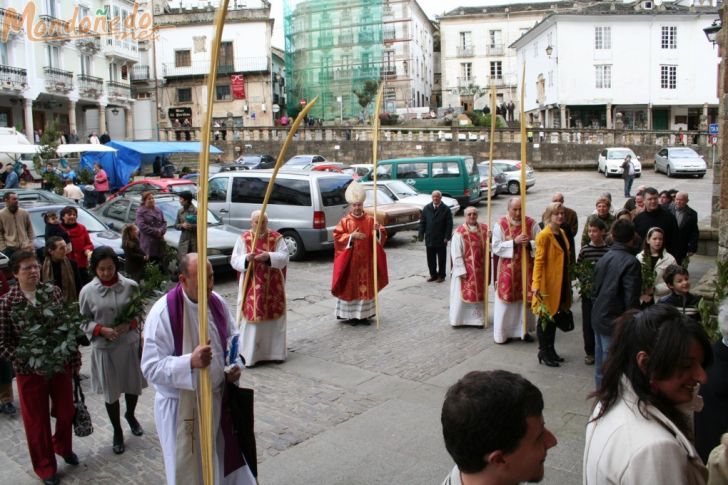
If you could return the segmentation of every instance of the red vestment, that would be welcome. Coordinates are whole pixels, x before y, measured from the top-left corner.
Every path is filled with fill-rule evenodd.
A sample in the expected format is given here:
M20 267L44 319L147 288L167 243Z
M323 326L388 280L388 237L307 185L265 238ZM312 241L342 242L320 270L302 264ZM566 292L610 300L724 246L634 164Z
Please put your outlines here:
M247 322L252 323L277 319L285 313L286 309L285 286L285 269L274 268L265 263L255 262L253 268L251 279L248 284L246 293L242 303L242 312ZM283 236L275 231L269 230L264 234L260 234L256 242L256 251L251 250L253 235L251 231L244 233L243 238L245 242L246 253L271 252L275 251L279 240Z
M482 302L484 297L485 281L485 268L486 246L489 242L488 235L488 225L480 223L478 231L469 231L466 224L459 226L456 231L462 239L463 243L462 253L466 271L465 277L460 277L460 282L461 296L463 301L470 303Z
M520 301L522 301L522 275L521 270L522 248L514 244L513 251L513 258L506 258L502 257L498 258L497 279L497 292L498 296L502 301L510 303ZM530 239L535 221L529 217L526 217L526 231L522 232L521 225L512 225L509 221L507 217L502 217L498 223L503 231L504 240L511 240L522 233L526 234ZM534 262L534 258L531 255L530 247L527 247L527 295L528 301L531 301L533 296L531 289L531 285Z
M373 242L374 220L368 213L358 218L350 214L340 220L333 233L335 253L334 260L334 270L332 280L332 294L343 301L372 300L375 295L374 287L373 254ZM386 241L386 230L380 227L379 242L377 246L378 290L384 288L388 283L388 278L386 256L383 247ZM350 239L351 234L356 231L363 233L366 237L362 239Z

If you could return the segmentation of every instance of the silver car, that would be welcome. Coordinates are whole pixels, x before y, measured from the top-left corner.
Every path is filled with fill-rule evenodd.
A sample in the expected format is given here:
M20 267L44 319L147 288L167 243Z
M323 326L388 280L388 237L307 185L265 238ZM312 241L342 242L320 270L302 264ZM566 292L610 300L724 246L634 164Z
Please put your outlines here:
M705 176L707 169L707 165L703 157L692 149L687 147L668 147L660 150L655 156L655 173L664 172L669 177L676 175L694 175L700 178Z
M520 193L520 182L521 162L517 160L507 160L497 159L493 161L493 166L501 171L505 174L507 180L506 185L507 192L512 195L516 195ZM530 166L526 165L526 190L536 184L535 177L533 169ZM489 161L484 161L478 164L480 166L488 167Z
M389 180L377 182L377 187L397 203L404 203L417 206L422 211L427 204L432 203L432 197L428 194L424 194L419 192L409 185L400 180ZM449 207L453 216L460 210L460 206L457 200L453 198L444 196L442 199L442 203ZM373 182L363 182L362 186L373 186Z
M217 271L230 269L229 262L235 244L242 231L234 227L225 225L215 214L208 210L207 251L208 259ZM127 196L110 200L92 211L113 230L120 232L126 224L133 223L136 217L136 212L141 204L141 198L137 196ZM177 196L171 195L155 195L155 204L163 212L167 225L165 241L170 247L178 249L181 231L174 228L176 217L181 205ZM196 200L192 203L196 205Z

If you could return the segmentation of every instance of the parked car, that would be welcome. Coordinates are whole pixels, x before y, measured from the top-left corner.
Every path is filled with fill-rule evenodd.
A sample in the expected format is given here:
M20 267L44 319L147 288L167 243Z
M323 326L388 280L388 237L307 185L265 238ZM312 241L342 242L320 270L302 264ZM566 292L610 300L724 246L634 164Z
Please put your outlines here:
M5 194L8 192L13 192L17 194L19 202L28 201L36 201L50 203L72 205L77 205L75 201L62 196L50 191L39 189L28 189L20 188L18 189L0 189L0 199L4 198Z
M676 175L694 175L700 178L705 176L707 169L707 165L703 157L696 152L692 148L684 147L667 147L660 150L655 156L655 172L664 172L669 177Z
M361 179L365 179L372 172L373 168L373 164L368 163L364 164L353 164L349 166L345 169L345 173L350 173L346 171L348 169L352 170L351 176L356 180Z
M240 235L241 230L225 224L215 214L208 210L207 249L208 259L217 271L230 269L229 262L236 241ZM93 210L93 212L113 230L120 232L126 224L133 223L136 219L136 213L141 203L141 195L132 195L111 200ZM171 194L157 194L155 198L155 205L161 209L167 223L167 230L165 236L165 242L171 247L178 250L181 231L174 227L177 214L180 208L179 198ZM196 200L192 202L196 205Z
M409 185L399 180L389 180L376 183L378 188L397 203L403 203L416 206L422 211L427 204L432 203L432 198L430 194L425 194L419 192ZM442 203L449 207L453 216L460 210L460 205L456 199L449 197L442 197ZM373 187L373 182L362 182L363 187Z
M341 163L336 162L336 163L327 162L313 165L310 168L311 171L315 171L332 172L339 173L343 174L345 166Z
M597 168L598 172L604 173L605 177L609 177L610 175L621 176L623 171L622 165L627 155L630 155L635 169L635 177L641 177L641 164L638 157L630 148L620 147L614 148L607 148L601 151L598 156L598 163Z
M235 160L235 164L244 166L247 169L272 169L275 165L276 159L269 155L242 155Z
M390 239L397 233L406 230L417 230L419 227L419 222L421 215L421 210L415 205L403 203L398 203L387 195L384 191L378 188L377 191L377 205L376 218L380 225L384 226ZM365 189L366 197L364 204L364 211L373 216L374 214L374 189L372 187Z
M494 165L492 170L493 174L494 187L491 188L494 197L504 193L508 193L508 177L502 169ZM482 162L478 164L481 181L481 190L485 186L484 183L489 177L489 162Z
M42 216L51 209L59 214L61 210L68 205L73 205L78 214L77 218L77 222L85 226L88 232L94 247L107 246L111 247L123 262L123 250L121 246L121 236L115 232L97 217L89 211L73 203L69 204L65 203L60 204L43 202L38 201L34 202L27 201L20 203L20 206L29 212L34 232L36 236L34 242L34 247L38 250L45 248L45 223Z
M181 178L147 178L136 180L122 187L115 193L107 197L107 200L111 200L119 196L124 196L130 194L140 194L147 191L153 191L163 193L179 193L185 191L190 191L194 196L197 192L197 186L192 180Z
M303 170L310 169L311 166L316 163L323 163L327 162L326 158L322 156L318 155L311 155L304 154L300 155L296 155L285 162L283 166L287 169L296 169Z
M521 162L517 160L505 160L497 159L493 161L493 167L505 174L506 182L506 192L512 195L516 195L520 193L521 172ZM534 171L530 166L526 165L526 191L536 183ZM488 161L484 161L479 164L479 166L485 166L487 170Z
M344 194L352 179L349 175L324 172L297 170L280 170L277 177L267 211L269 227L281 233L287 245L292 260L302 260L307 252L333 248L333 230L348 209ZM250 217L253 211L260 208L273 170L244 170L236 172L222 172L210 177L208 188L208 207L226 223L241 229L250 228Z

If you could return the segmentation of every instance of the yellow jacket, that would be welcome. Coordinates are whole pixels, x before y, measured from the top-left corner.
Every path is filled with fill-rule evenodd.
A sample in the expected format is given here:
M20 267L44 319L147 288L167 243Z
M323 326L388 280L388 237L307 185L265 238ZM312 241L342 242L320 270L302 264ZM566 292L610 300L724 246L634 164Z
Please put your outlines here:
M560 234L567 248L567 252L563 251L549 225L537 234L536 241L536 251L532 281L532 287L534 294L532 301L532 312L537 313L538 303L534 292L538 291L542 294L544 302L550 314L553 315L560 309L560 302L562 283L563 278L569 276L563 274L564 258L568 258L569 241L564 231L559 228ZM571 304L571 297L569 293L569 301L561 307L568 309Z

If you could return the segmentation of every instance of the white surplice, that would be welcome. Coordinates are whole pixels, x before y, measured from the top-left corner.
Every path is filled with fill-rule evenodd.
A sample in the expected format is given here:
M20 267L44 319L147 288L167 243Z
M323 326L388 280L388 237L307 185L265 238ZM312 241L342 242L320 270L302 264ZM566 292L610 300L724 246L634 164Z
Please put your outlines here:
M494 320L494 342L499 343L504 343L510 338L523 338L523 301L506 302L498 298L497 285L495 289ZM513 259L514 244L512 239L505 239L505 235L499 222L495 222L492 229L492 254L500 258ZM533 332L535 328L535 318L530 309L530 302L525 302L528 306L526 313L526 327L528 332ZM531 256L535 257L535 242L536 236L540 230L538 224L534 223L531 231L530 244ZM515 227L521 227L519 222Z
M451 326L476 326L481 327L485 325L484 314L484 302L471 303L463 301L461 291L461 277L466 275L466 265L471 263L465 261L463 256L464 244L462 236L456 230L452 236L450 253L452 266L450 290L450 305L449 318ZM480 226L474 226L473 230L480 230ZM478 261L477 264L483 264L483 261Z
M242 304L242 296L247 254L245 242L241 236L235 244L230 263L233 268L240 272L238 295L236 307L236 322L242 321L241 342L240 346L241 352L245 359L246 365L252 365L262 361L284 361L287 357L287 345L286 334L287 318L285 312L280 318L252 323L247 322L241 312ZM269 252L271 267L283 270L287 266L289 259L288 249L284 240L280 237L274 251ZM280 297L285 299L285 293Z
M147 317L144 330L144 343L141 366L143 375L156 389L154 409L155 421L164 457L165 470L168 484L189 483L202 483L199 476L177 476L177 469L200 469L199 445L196 428L198 424L184 423L178 434L178 413L181 391L197 391L199 380L199 369L191 369L191 352L174 357L174 340L165 295L154 304ZM222 477L224 449L224 440L220 425L221 400L225 382L225 350L227 343L221 342L211 313L208 309L209 336L213 356L209 371L213 393L212 400L215 485L233 484L254 485L256 481L247 465L240 468L226 477ZM193 348L199 341L198 307L184 294L184 307L185 332L190 332L185 337ZM190 463L177 465L177 444L199 451L189 457ZM231 314L227 311L227 329L229 338L236 334ZM190 440L194 434L193 442L182 444L182 440Z

